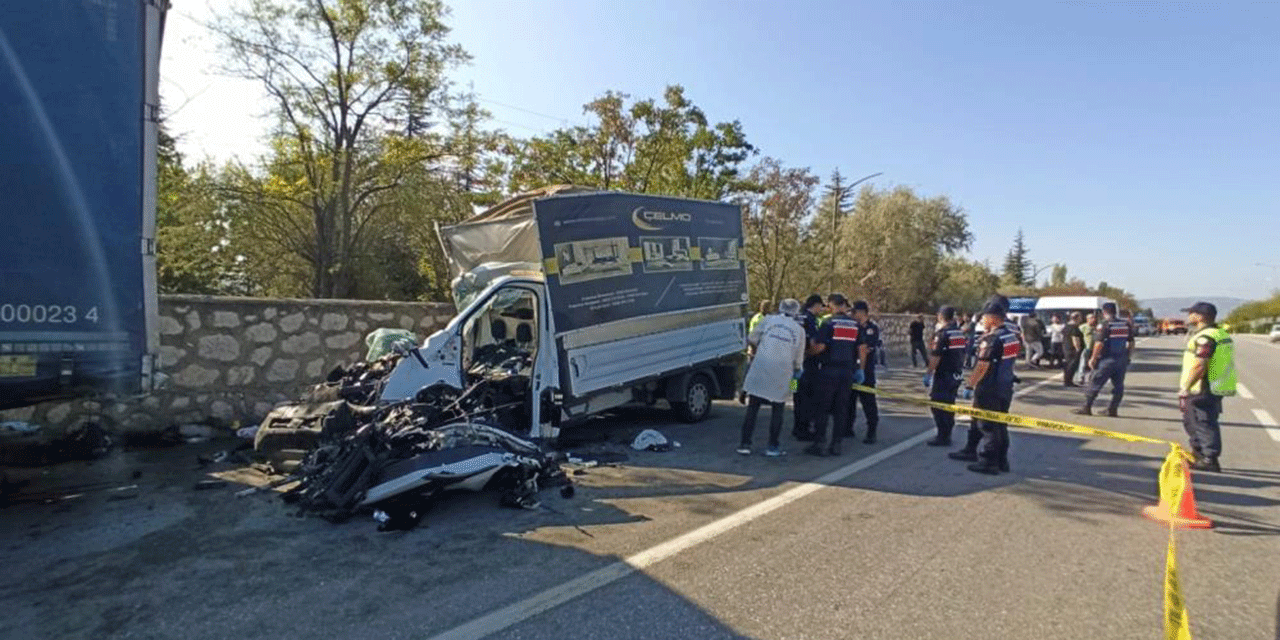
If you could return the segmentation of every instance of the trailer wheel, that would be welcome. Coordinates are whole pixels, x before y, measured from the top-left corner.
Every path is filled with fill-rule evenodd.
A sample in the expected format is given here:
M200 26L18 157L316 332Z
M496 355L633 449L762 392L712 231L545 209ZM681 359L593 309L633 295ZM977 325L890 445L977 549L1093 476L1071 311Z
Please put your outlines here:
M704 374L697 374L690 379L683 395L683 401L671 403L677 416L682 422L693 423L699 422L706 418L710 413L712 405L713 389L710 379Z

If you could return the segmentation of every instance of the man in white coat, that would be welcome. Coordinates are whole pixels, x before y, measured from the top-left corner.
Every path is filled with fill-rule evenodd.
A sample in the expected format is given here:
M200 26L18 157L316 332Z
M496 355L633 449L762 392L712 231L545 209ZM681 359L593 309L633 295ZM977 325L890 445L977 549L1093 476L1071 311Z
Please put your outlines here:
M794 299L785 299L779 305L779 314L764 317L749 334L748 341L754 349L754 355L743 384L743 390L749 397L738 453L742 455L750 455L755 422L762 404L768 403L772 409L767 455L774 458L785 454L780 448L779 437L785 411L785 401L791 394L791 380L802 371L807 340L804 330L796 318L800 312L800 303Z

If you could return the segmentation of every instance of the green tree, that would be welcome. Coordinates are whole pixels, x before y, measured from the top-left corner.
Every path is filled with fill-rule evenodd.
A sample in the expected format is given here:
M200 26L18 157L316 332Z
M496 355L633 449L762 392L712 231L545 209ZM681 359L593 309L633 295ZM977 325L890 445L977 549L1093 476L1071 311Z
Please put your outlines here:
M822 203L813 230L817 237L826 240L823 254L826 259L827 289L834 292L836 285L837 258L841 224L847 216L851 208L853 192L853 187L836 168L833 172L829 182L824 190Z
M744 228L746 257L753 295L759 299L775 300L798 295L797 283L806 255L801 249L804 231L803 221L810 213L814 204L813 191L819 180L808 169L784 167L779 160L764 157L748 174L747 179L754 189L733 199L744 207Z
M923 198L907 187L901 186L880 192L867 185L860 192L851 215L841 234L841 264L837 265L838 277L846 279L851 293L863 296L876 303L880 310L890 312L918 309L930 306L945 275L943 267L944 258L968 248L972 241L965 212L944 196Z
M1031 264L1029 260L1022 229L1019 229L1015 238L1014 244L1006 256L1002 273L1002 284L1015 287L1024 286L1033 286L1034 283L1031 278Z
M218 196L219 172L207 163L188 170L173 138L162 121L159 128L157 142L157 282L161 293L216 294L244 295L252 292L237 256L230 250L228 212Z
M685 96L682 86L668 86L661 102L650 98L629 103L629 95L610 91L584 105L584 112L593 119L591 125L562 128L545 135L509 144L510 166L508 185L509 191L523 191L551 184L573 184L604 189L718 200L741 188L743 164L755 152L737 121L712 123L701 110Z
M447 154L437 136L429 135L432 117L447 101L445 72L467 57L462 48L447 42L446 7L437 0L251 0L224 13L214 22L226 55L227 72L259 82L273 101L278 124L275 143L264 174L238 176L228 187L250 218L242 227L245 241L254 243L256 251L305 265L309 273L308 294L318 297L348 297L358 293L357 271L361 256L373 250L379 227L389 215L389 193L402 186L412 173Z
M1065 286L1068 281L1068 272L1066 264L1055 264L1052 268L1050 282L1050 286Z
M930 306L934 308L944 305L951 305L969 314L979 311L984 303L999 287L1000 278L987 263L973 261L954 256L946 256L940 266L943 276Z

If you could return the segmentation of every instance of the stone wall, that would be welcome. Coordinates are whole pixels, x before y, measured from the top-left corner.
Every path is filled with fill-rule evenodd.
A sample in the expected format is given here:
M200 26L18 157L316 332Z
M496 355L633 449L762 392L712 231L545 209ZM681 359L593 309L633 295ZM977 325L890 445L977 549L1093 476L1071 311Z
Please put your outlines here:
M378 327L404 328L424 337L445 325L454 313L452 304L330 300L297 300L172 295L160 297L158 370L169 378L165 387L144 397L120 400L98 399L50 403L0 413L0 419L25 420L59 430L76 424L86 413L103 416L110 426L126 432L156 431L177 423L212 422L228 425L256 423L278 402L296 398L302 390L322 380L335 365L362 359L366 349L363 337Z
M117 400L101 398L49 403L0 413L0 420L25 420L61 431L93 416L120 432L154 432L175 424L211 423L229 426L255 424L275 405L295 398L306 388L322 380L335 365L362 359L366 349L363 337L378 327L408 328L423 337L444 326L454 313L452 304L327 300L298 300L169 295L160 297L158 370L169 378L165 387L144 397ZM909 360L908 327L913 315L877 314L891 367Z

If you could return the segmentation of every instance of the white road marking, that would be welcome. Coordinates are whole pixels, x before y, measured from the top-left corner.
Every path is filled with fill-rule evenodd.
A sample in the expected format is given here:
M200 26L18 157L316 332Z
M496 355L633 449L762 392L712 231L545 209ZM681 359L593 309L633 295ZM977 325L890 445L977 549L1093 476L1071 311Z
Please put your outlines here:
M1265 427L1268 434L1275 441L1280 442L1280 426L1270 413L1263 409L1252 409L1257 421Z
M1255 399L1255 397L1249 389L1242 383L1237 383L1237 394L1242 398L1249 400Z
M715 521L606 566L573 579L475 619L453 629L434 636L429 640L478 640L489 636L615 582L686 550L766 515L817 491L839 482L859 472L915 447L934 435L935 429L931 428L890 447L849 464ZM1017 391L1016 397L1053 382L1058 378L1050 378Z

